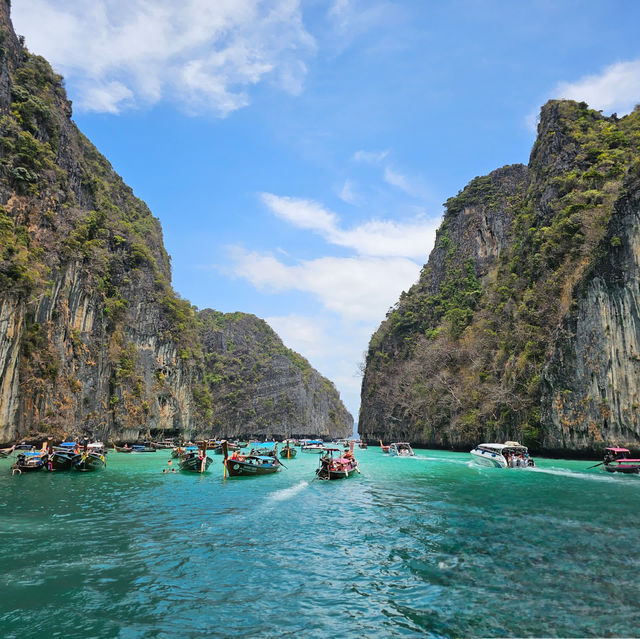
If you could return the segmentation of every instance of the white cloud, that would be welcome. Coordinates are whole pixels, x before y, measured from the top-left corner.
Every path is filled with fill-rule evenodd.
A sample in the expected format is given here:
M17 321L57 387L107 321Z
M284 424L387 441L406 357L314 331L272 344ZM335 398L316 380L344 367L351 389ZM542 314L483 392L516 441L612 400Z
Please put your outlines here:
M557 85L553 93L555 97L587 102L591 108L605 111L610 113L616 111L621 114L630 112L640 100L640 60L614 63L598 74L586 76L574 82L563 82Z
M359 197L355 191L353 183L347 179L344 183L337 196L343 201L349 204L353 205L357 205L360 201Z
M119 82L114 81L103 85L97 84L87 87L85 94L85 101L93 106L93 110L103 112L117 114L125 104L132 102L133 94L131 90Z
M25 0L13 3L12 12L17 31L25 35L30 49L48 58L74 87L76 103L85 110L115 112L132 105L150 105L166 98L176 102L187 111L209 111L223 116L249 103L248 89L259 82L268 81L293 94L300 93L307 68L304 60L315 53L315 42L303 26L299 0L185 0L179 3L169 0L130 0L126 3L116 0L96 0L89 2L66 0Z
M384 180L389 184L411 195L416 195L419 189L411 183L408 177L392 169L391 167L387 166L384 172Z
M397 257L380 258L367 256L343 258L327 257L304 261L291 265L285 264L272 255L247 251L239 247L231 247L232 269L236 276L242 277L260 289L278 292L295 290L310 293L321 303L324 308L338 314L342 318L349 321L379 322L384 316L389 307L397 301L400 291L408 288L416 281L421 267L410 259Z
M379 151L370 151L358 150L353 154L352 159L357 162L369 163L374 164L378 164L382 162L389 154L389 150Z
M320 358L326 354L330 348L330 338L326 333L327 321L316 317L304 316L295 313L284 316L273 316L265 318L266 322L275 330L288 347L305 355L309 359Z
M361 255L381 257L402 257L418 259L424 261L433 244L436 229L439 225L440 219L426 219L418 218L410 222L403 223L390 220L371 220L351 229L342 229L336 214L327 210L319 204L310 200L278 196L271 194L262 194L263 201L276 216L299 228L311 230L318 233L332 244L353 249Z
M260 196L267 207L280 218L299 228L317 231L323 233L332 233L337 224L337 217L334 213L327 211L319 204L309 200L280 196L268 193L264 193Z

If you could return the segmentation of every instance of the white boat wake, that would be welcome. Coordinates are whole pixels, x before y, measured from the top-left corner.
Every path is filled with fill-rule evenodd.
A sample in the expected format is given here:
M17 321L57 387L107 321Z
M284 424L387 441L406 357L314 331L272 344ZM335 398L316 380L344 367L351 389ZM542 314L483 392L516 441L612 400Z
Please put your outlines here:
M619 481L624 478L620 477L615 477L608 474L600 474L592 473L594 474L583 472L552 468L543 468L535 467L533 468L522 469L532 472L547 474L564 477L568 477L578 479L584 479L590 481L604 482Z
M283 489L281 489L269 495L268 499L271 501L282 501L290 498L294 496L300 492L310 484L306 481L302 480L297 484L293 486Z

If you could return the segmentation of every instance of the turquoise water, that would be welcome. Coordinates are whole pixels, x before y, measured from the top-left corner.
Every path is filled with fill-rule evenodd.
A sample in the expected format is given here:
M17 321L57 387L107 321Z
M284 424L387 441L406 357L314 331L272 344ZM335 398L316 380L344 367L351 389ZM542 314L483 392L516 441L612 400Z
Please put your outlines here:
M41 473L11 477L9 460L0 460L0 528L2 555L0 574L0 636L5 637L274 637L368 637L637 636L640 620L638 529L640 504L640 477L610 476L599 469L583 470L594 462L539 460L537 470L483 469L471 465L469 454L421 450L415 458L391 458L372 448L356 452L363 474L348 480L329 482L313 481L318 455L298 454L280 474L255 478L224 480L220 455L215 457L208 475L162 474L169 453L131 455L110 453L104 473Z

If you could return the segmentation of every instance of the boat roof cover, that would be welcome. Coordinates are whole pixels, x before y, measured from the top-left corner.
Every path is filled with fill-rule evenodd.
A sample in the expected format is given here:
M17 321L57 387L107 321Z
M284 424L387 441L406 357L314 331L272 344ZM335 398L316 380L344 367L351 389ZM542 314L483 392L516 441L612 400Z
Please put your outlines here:
M630 452L629 450L625 448L615 447L609 447L604 450L608 450L614 452Z
M515 442L506 442L505 444L495 443L483 443L478 445L478 447L485 447L491 449L498 450L496 451L501 451L506 448L517 448L525 450L528 450L526 446L519 444Z

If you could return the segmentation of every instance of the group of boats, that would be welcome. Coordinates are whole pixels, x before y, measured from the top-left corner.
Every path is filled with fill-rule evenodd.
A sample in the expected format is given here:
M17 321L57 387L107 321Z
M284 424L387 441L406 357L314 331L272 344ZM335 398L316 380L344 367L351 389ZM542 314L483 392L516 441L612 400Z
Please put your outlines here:
M359 472L358 463L353 454L354 443L344 450L336 447L328 446L320 440L287 440L281 445L277 442L231 442L225 440L215 443L208 449L209 442L191 443L174 447L172 451L172 457L179 459L179 470L202 473L207 471L213 461L207 454L207 450L223 456L224 477L252 477L277 473L288 468L283 461L296 458L299 448L302 452L320 454L316 476L320 479L338 479L347 478ZM249 447L249 451L244 453L242 449Z
M91 472L106 468L106 450L101 442L90 442L86 441L82 444L68 441L51 447L46 441L39 450L32 446L24 443L15 445L7 449L0 449L0 457L6 458L15 453L16 458L11 468L13 474L19 474L37 471L68 471Z
M329 444L319 440L304 439L275 442L211 440L177 445L170 441L117 445L113 442L113 450L118 453L154 453L159 450L171 449L171 457L178 460L179 470L188 472L205 473L214 461L208 453L223 456L224 477L249 477L276 473L287 467L282 460L294 460L298 452L320 454L316 475L317 479L330 480L348 478L360 472L358 463L353 454L356 442L360 448L367 448L367 443L343 440ZM69 471L90 472L105 469L107 451L102 442L65 441L55 446L46 441L40 450L23 442L0 450L0 458L16 455L11 471L15 474L38 471ZM525 446L513 440L503 443L481 443L470 451L473 462L479 466L501 468L530 468L536 465ZM603 466L608 473L640 474L640 459L631 458L629 448L607 447L603 461L588 468ZM382 453L398 457L414 457L415 453L408 442L394 442L386 445L380 440ZM250 452L243 452L248 447Z

